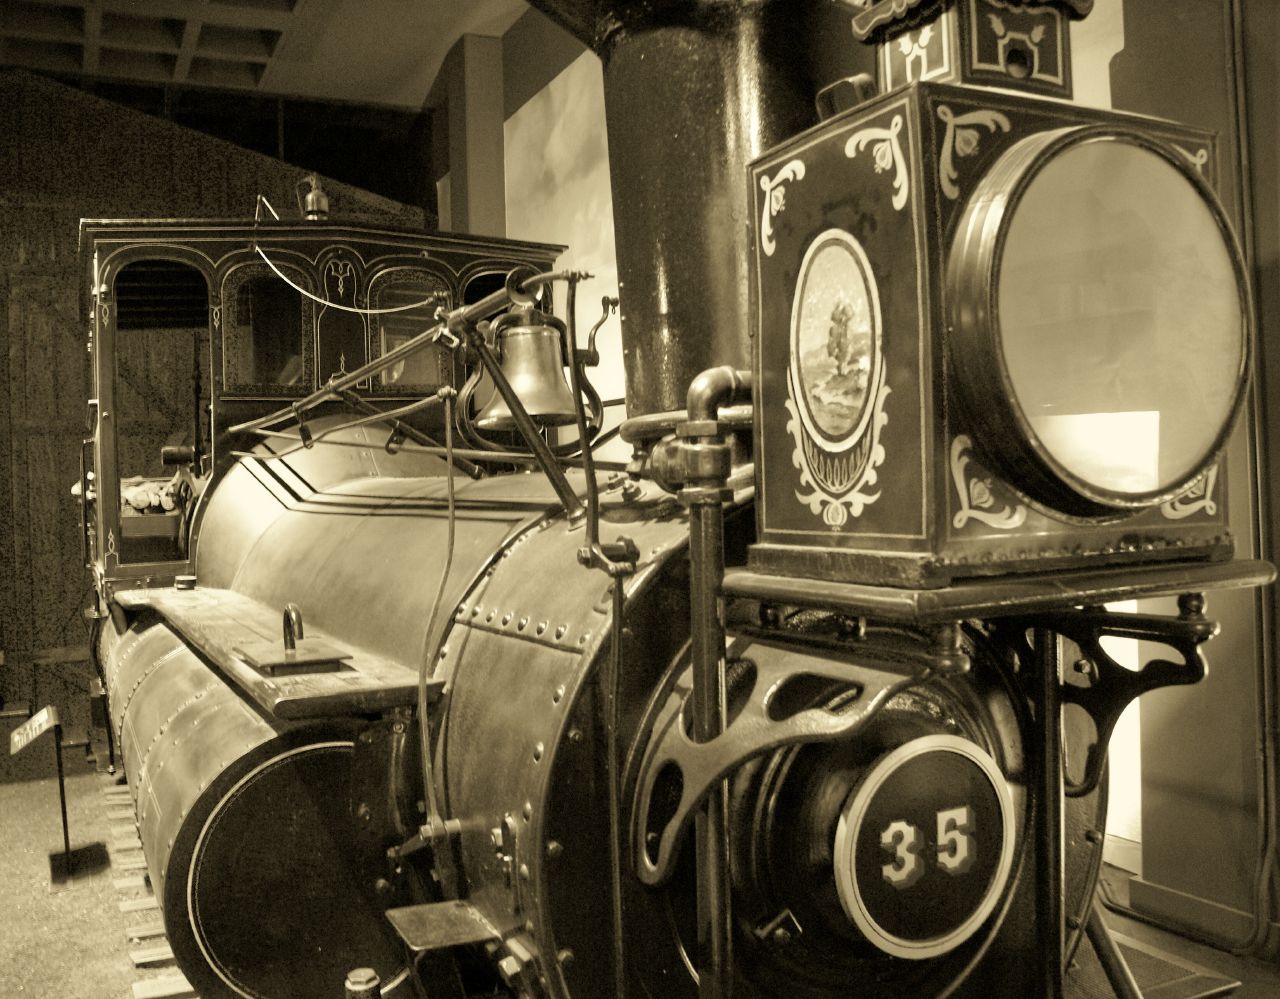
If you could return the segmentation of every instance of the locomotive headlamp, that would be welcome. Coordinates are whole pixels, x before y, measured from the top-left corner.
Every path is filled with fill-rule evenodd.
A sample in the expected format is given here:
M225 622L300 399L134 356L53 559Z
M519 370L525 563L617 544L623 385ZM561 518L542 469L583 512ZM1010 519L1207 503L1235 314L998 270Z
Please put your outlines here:
M751 551L752 568L763 573L910 586L941 586L960 578L1124 562L1224 558L1231 552L1222 453L1245 394L1251 349L1251 310L1243 258L1214 192L1216 161L1214 136L1190 127L1016 95L916 82L875 98L774 149L754 164L758 541Z
M976 185L958 221L948 265L949 355L982 458L1028 495L1051 509L1078 516L1103 516L1156 505L1186 490L1220 452L1242 399L1249 349L1249 313L1243 261L1215 196L1182 154L1127 127L1094 126L1057 129L1032 135L1011 146Z

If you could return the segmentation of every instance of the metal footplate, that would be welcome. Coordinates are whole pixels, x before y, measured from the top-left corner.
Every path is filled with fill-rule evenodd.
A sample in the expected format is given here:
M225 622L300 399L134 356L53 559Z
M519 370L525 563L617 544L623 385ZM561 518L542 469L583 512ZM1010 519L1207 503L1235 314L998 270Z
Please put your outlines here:
M461 945L500 941L501 935L488 919L472 904L461 900L451 900L442 902L414 905L386 910L386 916L406 946L415 955Z

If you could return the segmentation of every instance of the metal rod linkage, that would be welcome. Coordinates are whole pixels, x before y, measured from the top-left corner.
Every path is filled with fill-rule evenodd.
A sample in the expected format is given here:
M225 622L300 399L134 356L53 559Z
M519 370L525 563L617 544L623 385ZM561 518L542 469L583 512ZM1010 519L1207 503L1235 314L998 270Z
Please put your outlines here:
M1087 935L1117 999L1142 999L1142 993L1130 969L1105 923L1101 903L1095 895L1086 927Z

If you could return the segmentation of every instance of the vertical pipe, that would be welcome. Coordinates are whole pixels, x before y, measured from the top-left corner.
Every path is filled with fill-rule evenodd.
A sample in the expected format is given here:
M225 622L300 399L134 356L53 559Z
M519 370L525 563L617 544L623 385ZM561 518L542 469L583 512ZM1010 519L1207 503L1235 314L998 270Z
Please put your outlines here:
M1038 726L1037 775L1040 802L1036 812L1036 906L1040 988L1037 994L1047 999L1063 999L1063 960L1065 937L1063 855L1063 782L1061 740L1060 658L1057 635L1043 626L1034 628L1034 655L1037 674L1036 705Z
M707 490L714 495L699 496L690 503L691 620L692 691L694 739L703 743L721 734L725 719L724 636L718 604L723 574L723 510L718 492ZM699 999L726 999L730 996L732 963L729 854L727 819L727 784L721 781L709 795L698 819L699 977Z
M614 930L613 950L616 999L626 999L628 978L624 944L623 877L625 858L621 812L621 779L618 760L620 715L619 697L622 669L623 618L625 609L624 576L614 576L612 580L612 599L613 621L611 650L608 662L608 676L604 678L607 746L607 765L609 804L610 846L612 866L611 879L611 896ZM584 455L590 450L584 447Z

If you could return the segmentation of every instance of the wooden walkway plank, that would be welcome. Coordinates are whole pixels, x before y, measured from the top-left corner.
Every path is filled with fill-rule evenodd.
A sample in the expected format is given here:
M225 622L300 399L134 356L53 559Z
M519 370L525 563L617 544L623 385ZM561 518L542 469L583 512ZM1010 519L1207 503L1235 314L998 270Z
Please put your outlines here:
M131 941L137 942L147 939L165 935L166 931L163 921L158 920L139 924L126 928L126 937Z
M173 953L167 941L146 947L129 950L129 956L135 967L141 967L163 963L174 959Z
M141 912L159 909L158 901L153 895L143 898L125 900L118 903L119 910L126 913L133 912Z
M187 980L182 975L168 975L163 977L152 978L134 983L133 988L133 999L189 999L196 994Z

